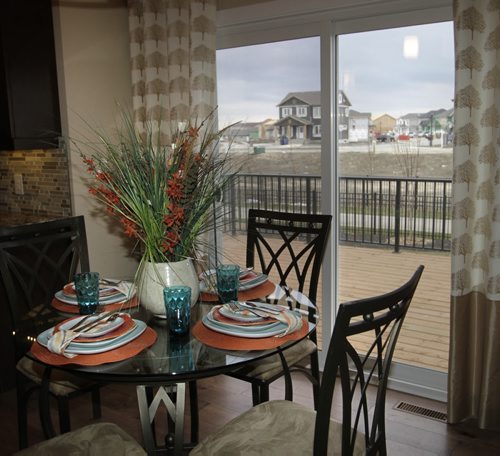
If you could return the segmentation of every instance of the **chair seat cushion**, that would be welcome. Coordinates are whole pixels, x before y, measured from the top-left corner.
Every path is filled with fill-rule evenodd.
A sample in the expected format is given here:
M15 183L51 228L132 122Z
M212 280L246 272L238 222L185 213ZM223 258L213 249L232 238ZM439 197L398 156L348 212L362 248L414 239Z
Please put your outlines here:
M221 429L208 437L192 450L189 456L231 456L235 455L244 456L270 455L274 456L313 455L314 430L316 413L312 410L290 401L272 401L263 403L251 409L228 423ZM341 424L331 421L329 433L328 455L333 456L341 455ZM353 455L363 455L365 450L364 436L358 432Z
M14 454L17 456L57 456L61 455L70 456L82 455L89 456L98 456L102 455L111 456L142 456L146 455L145 450L128 434L115 424L109 423L96 423L81 428L75 431L63 434L49 440L41 442Z
M95 383L87 381L57 369L54 369L51 374L49 388L51 393L57 396L66 396L76 391L90 387ZM36 384L40 385L44 370L44 366L24 356L18 362L16 366L17 370Z
M244 375L248 377L257 378L261 380L266 381L283 371L283 366L279 355L274 355L247 365L235 371L236 376L240 375ZM285 350L283 353L289 367L295 365L300 361L308 356L317 350L316 344L307 338Z

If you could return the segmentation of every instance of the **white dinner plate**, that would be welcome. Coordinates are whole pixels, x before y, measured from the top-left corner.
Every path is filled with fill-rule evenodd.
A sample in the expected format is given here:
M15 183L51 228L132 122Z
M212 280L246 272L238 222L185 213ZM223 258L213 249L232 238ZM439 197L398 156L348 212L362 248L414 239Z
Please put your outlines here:
M230 323L217 320L213 315L213 311L207 314L208 320L215 325L225 328L241 328L241 330L250 332L252 333L266 331L279 326L283 327L283 323L276 320L264 325L240 325L235 321L234 323Z
M261 273L257 273L257 275L251 278L246 278L246 276L241 279L239 283L239 291L245 291L256 287L264 283L268 280L268 276ZM207 285L204 279L200 283L200 291L204 292L215 293L213 290L213 286L216 284L211 284Z
M146 330L147 326L143 321L134 319L135 325L133 329L129 332L110 340L83 343L71 342L64 351L70 354L95 354L109 351L122 346L138 337ZM42 346L47 347L49 338L52 334L54 328L49 328L40 334L37 338L37 340Z
M275 336L283 333L286 329L286 325L280 322L279 321L279 326L271 328L263 329L259 331L254 331L254 332L247 330L248 326L238 326L224 327L220 325L213 323L213 321L209 319L208 314L203 317L202 321L205 326L210 329L217 332L228 335L233 336L249 338L262 338Z
M128 297L121 293L111 296L107 297L99 298L99 304L104 304L102 305L117 303L123 301L127 301ZM55 297L60 301L72 305L78 305L76 297L71 297L64 294L62 290L55 293Z
M89 338L93 338L101 336L106 334L116 329L122 325L125 320L121 317L117 317L116 319L107 322L97 326L89 331L84 333L81 337ZM59 330L68 330L74 327L83 319L87 316L82 316L67 321L60 325ZM86 320L85 324L90 324L95 321L101 316L96 315L95 316L91 316Z

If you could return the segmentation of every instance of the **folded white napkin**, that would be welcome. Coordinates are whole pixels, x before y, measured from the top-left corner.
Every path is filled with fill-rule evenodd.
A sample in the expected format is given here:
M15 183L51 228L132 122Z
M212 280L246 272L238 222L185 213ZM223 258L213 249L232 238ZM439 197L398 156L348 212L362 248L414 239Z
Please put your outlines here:
M68 358L74 358L75 354L66 353L65 350L71 342L83 334L89 335L102 329L102 327L109 324L108 317L116 313L112 312L109 312L107 317L105 317L99 322L96 321L94 326L87 330L85 330L85 325L81 325L84 331L68 329L55 331L49 339L47 343L47 347L51 352L62 355Z

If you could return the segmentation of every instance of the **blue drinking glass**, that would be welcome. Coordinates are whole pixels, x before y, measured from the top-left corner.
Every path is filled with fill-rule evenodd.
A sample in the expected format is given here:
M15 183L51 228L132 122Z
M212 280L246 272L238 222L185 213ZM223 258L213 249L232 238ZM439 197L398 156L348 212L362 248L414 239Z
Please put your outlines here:
M78 305L79 313L83 315L91 314L95 313L99 304L99 279L100 281L99 273L95 272L86 272L82 273L77 273L74 277L74 282Z
M220 302L225 303L238 299L238 293L240 270L239 265L228 264L226 265L221 265L217 267L217 290Z
M172 286L164 288L164 301L167 319L170 332L177 335L181 335L187 333L189 329L191 313L191 288L187 286Z

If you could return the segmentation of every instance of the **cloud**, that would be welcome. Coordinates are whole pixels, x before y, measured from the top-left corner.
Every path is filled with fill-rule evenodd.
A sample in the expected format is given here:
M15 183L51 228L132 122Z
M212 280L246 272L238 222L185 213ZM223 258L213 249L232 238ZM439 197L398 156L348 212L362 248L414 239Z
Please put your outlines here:
M432 109L451 108L454 88L454 66L453 31L451 22L343 35L339 37L339 62L340 86L346 93L352 104L352 108L364 112L386 112L396 116L411 112L424 112ZM278 118L277 105L288 92L320 90L320 44L319 37L301 39L217 51L218 92L219 116L222 124L237 121L258 121L271 117ZM404 38L412 35L418 38L419 52L417 59L405 59L403 53Z

